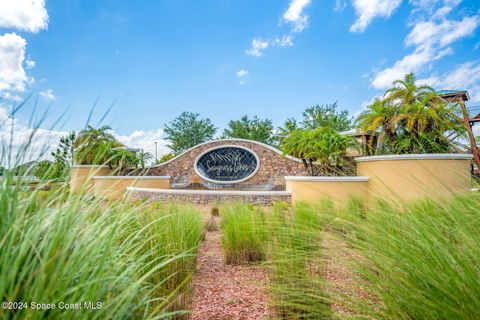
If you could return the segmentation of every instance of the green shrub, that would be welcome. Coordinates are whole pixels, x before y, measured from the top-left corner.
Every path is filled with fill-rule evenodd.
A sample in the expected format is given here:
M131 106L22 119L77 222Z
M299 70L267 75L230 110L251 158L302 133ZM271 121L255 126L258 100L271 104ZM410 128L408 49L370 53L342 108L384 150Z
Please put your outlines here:
M262 209L241 203L235 203L223 207L221 214L222 218L220 226L222 234L222 243L225 256L225 260L227 264L237 264L264 260L266 256L267 242L267 233L265 219L265 214Z

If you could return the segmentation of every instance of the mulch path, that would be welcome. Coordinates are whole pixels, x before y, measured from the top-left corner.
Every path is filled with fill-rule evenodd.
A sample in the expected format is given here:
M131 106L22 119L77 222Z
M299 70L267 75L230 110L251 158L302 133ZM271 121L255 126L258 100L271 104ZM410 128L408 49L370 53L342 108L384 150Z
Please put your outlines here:
M354 260L362 258L343 242L326 233L323 241L323 245L325 250L327 261L326 280L331 294L335 298L332 305L334 312L340 315L352 316L354 313L349 307L348 298L359 298L366 301L374 301L374 298L369 295L365 289L366 285L358 273L355 272L352 264Z
M219 231L212 231L206 233L206 238L199 250L197 269L193 279L193 291L191 320L201 320L256 319L267 319L269 314L267 285L268 281L268 272L266 268L260 266L228 265L224 263L221 241L221 235Z

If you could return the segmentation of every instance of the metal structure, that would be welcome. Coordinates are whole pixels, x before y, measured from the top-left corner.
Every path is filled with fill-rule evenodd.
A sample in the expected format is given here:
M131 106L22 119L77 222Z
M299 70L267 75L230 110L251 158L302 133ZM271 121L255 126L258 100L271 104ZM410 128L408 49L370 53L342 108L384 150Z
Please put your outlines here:
M465 102L469 100L469 96L467 91L459 90L444 90L437 92L441 97L448 102L453 103L458 103L462 114L462 121L466 130L470 145L470 147L477 169L477 173L480 173L480 153L473 132L472 128L476 122L480 122L480 114L472 118L470 118L469 112L465 104Z

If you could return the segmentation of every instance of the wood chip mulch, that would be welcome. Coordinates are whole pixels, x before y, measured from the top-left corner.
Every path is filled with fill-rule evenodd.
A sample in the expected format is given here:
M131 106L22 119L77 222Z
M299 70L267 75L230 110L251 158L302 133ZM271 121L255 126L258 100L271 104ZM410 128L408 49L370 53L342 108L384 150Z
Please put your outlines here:
M193 291L191 320L198 320L220 320L239 319L267 319L269 311L268 302L268 291L266 287L268 280L268 272L266 268L252 265L248 266L242 265L228 265L224 263L220 232L216 231L207 232L206 238L199 250L197 269L193 279Z
M355 272L352 263L355 260L360 259L360 256L356 253L343 242L327 234L323 241L323 245L327 255L327 270L326 279L332 294L336 298L332 305L333 310L340 315L348 315L352 316L354 314L348 306L348 302L341 297L358 298L362 300L374 301L375 299L369 295L365 289L366 285L358 273Z

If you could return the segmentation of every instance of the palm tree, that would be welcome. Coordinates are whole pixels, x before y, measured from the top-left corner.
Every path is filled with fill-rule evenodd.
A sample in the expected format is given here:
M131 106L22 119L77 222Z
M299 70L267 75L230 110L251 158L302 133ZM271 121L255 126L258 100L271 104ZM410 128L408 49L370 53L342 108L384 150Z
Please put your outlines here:
M365 111L361 113L357 119L357 124L363 132L379 132L378 143L382 143L386 136L390 140L394 140L397 134L396 129L396 124L399 119L398 115L400 111L398 106L391 103L385 99L378 99L377 97L371 105L369 105Z
M371 131L380 133L378 141L382 152L396 153L415 152L425 153L432 152L444 152L452 150L452 143L445 135L450 132L462 133L463 129L461 121L456 114L456 106L445 102L431 87L425 85L417 86L415 82L415 75L411 73L405 76L403 80L398 80L393 83L394 87L386 91L383 99L377 99L357 118L357 125L364 131Z
M311 130L299 131L301 130L292 131L289 136L284 139L282 146L283 153L292 155L301 159L311 175L317 175L320 168L323 174L334 175L340 173L342 167L345 163L347 148L357 147L356 142L350 137L346 135L342 135L332 127L327 126Z
M435 100L440 99L433 88L427 85L416 86L416 77L414 73L410 73L405 75L404 79L400 80L393 81L393 87L389 89L385 92L384 96L387 100L396 104L405 105L412 104L420 100L426 95Z
M110 149L123 146L120 142L118 142L114 136L110 133L111 127L107 126L103 126L98 128L95 128L89 125L87 128L79 132L74 142L75 156L77 164L105 164L108 160L109 153Z

